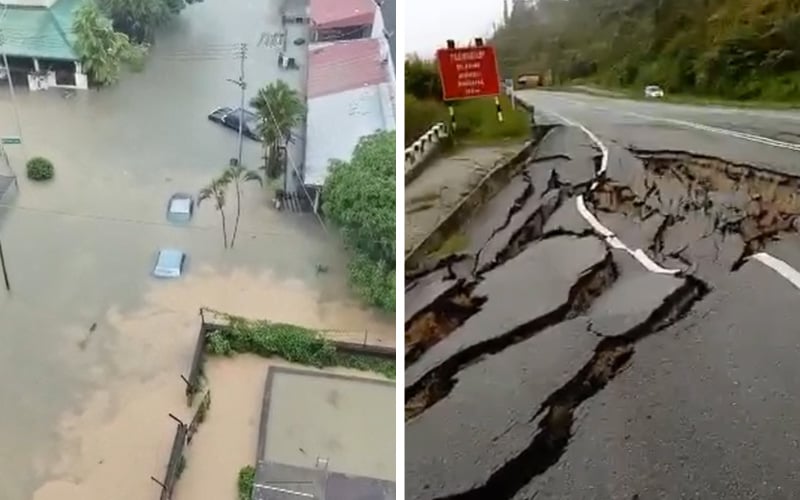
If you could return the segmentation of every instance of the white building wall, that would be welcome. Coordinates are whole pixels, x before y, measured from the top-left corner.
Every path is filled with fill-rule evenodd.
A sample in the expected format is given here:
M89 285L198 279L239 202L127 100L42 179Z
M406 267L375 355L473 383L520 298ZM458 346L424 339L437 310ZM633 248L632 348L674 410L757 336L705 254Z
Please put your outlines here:
M370 37L373 38L384 38L384 33L385 27L383 19L382 12L380 6L376 5L375 16L372 25L372 31Z

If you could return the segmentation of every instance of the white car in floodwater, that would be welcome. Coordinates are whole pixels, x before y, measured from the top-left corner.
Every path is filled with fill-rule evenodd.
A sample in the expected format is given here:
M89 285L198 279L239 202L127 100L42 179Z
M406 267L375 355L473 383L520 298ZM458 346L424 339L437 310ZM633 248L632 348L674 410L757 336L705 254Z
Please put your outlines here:
M645 98L664 98L664 92L662 88L656 85L650 85L645 88Z

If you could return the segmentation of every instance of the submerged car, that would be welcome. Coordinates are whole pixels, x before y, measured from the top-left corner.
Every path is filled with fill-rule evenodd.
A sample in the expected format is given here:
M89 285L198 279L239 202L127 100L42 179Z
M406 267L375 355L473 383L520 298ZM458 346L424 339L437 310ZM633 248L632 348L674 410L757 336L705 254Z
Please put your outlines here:
M167 219L172 222L187 222L192 219L194 204L194 199L192 195L184 193L176 193L170 197L167 208Z
M656 85L650 85L645 88L645 98L664 98L664 92L662 88Z
M174 249L163 249L159 251L155 266L153 270L153 276L160 278L177 278L182 276L186 260L186 256L184 252Z
M256 141L260 141L258 130L258 118L256 114L246 109L225 107L219 107L212 111L208 116L209 120L213 121L238 132L240 120L240 115L243 119L242 132L244 136Z

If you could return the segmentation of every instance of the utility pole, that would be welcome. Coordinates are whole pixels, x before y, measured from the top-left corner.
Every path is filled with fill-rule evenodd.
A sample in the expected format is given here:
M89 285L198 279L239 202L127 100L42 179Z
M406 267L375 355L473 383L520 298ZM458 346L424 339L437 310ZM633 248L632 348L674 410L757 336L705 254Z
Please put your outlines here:
M21 123L16 100L14 86L10 67L9 65L5 48L5 37L1 28L0 31L0 54L6 73L6 77L9 84L9 89L12 106L15 116L18 135L21 139L22 135ZM9 7L6 3L2 13L0 16L0 29L2 24L2 23L8 12Z
M238 54L240 58L240 74L238 80L228 79L226 80L240 87L240 106L238 134L238 146L237 165L241 165L242 161L243 141L243 125L245 112L244 108L245 102L245 92L246 88L245 75L245 63L247 48L247 43L241 43Z
M6 289L9 291L11 290L5 262L2 246L2 244L0 241L0 267L2 267L2 272Z

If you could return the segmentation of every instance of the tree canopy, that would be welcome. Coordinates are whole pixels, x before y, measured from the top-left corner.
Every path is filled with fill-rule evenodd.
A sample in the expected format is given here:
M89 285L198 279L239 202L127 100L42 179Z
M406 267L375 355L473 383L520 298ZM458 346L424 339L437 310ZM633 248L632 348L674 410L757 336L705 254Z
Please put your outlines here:
M140 63L146 50L144 47L131 43L127 35L114 31L111 21L101 13L95 4L91 1L83 4L76 14L73 24L73 30L76 36L76 50L86 71L94 84L107 85L116 82L124 65L136 65Z
M153 41L155 28L185 8L187 4L194 3L203 0L98 0L101 11L111 19L116 30L129 36L130 39L138 43Z
M796 99L800 92L800 0L542 0L532 1L514 0L508 19L494 34L493 43L498 49L502 69L508 78L523 72L553 72L555 79L562 82L586 78L614 86L640 86L659 83L669 91L716 95L733 98Z
M351 283L358 294L368 302L384 310L393 311L395 307L395 250L396 246L395 137L395 132L383 131L362 138L349 162L334 161L323 191L323 210L327 217L340 229L346 244L354 255L350 265L350 275Z

